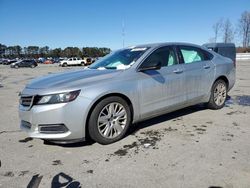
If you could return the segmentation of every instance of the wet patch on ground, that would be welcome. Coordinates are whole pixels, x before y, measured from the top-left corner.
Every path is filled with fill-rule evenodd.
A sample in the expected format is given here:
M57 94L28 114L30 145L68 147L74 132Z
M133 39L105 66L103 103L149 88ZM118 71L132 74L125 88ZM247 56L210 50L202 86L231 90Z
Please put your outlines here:
M250 95L243 95L239 96L234 96L232 97L228 96L226 102L225 101L225 106L228 107L231 105L238 104L236 105L245 106L250 106Z
M87 173L92 174L93 174L94 171L92 170L88 170Z
M3 176L8 177L14 177L14 173L11 171L9 171L5 173L4 172Z
M172 127L170 127L160 130L151 130L142 132L138 135L136 135L137 141L134 141L133 143L125 145L121 148L116 151L112 154L109 154L109 156L117 156L121 157L125 156L129 156L129 158L132 154L136 154L139 153L140 150L149 149L159 149L156 145L162 138L166 133L166 132L177 131L177 129L173 129ZM111 159L109 158L108 157L105 161L107 162Z
M81 164L87 164L91 162L87 160L83 160L83 163Z
M15 131L0 131L0 134L7 133L14 133L21 132L21 130L17 130Z
M239 126L239 124L235 122L233 122L234 127L235 126Z
M232 140L234 136L232 133L226 132L226 134L221 135L223 136L222 141L230 141L228 142L232 141Z
M56 166L57 165L63 165L61 161L62 160L54 160L52 164L52 165Z
M30 172L28 171L21 171L18 176L24 176Z
M235 110L237 111L232 111L225 114L229 115L240 114L246 114L246 112Z
M21 143L26 143L33 140L33 138L28 137L26 138L18 141Z

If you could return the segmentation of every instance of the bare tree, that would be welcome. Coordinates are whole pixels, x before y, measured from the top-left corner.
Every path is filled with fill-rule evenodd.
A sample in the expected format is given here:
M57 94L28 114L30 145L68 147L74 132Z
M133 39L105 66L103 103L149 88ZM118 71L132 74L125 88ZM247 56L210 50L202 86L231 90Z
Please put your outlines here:
M233 27L229 19L227 19L223 24L223 39L224 43L228 43L232 42L233 38L234 38L234 34Z
M243 47L248 47L250 44L250 12L246 11L244 12L243 12L239 21L239 32L242 38L242 43Z
M223 24L223 20L221 19L219 20L213 25L214 35L214 42L217 42L218 37L221 31Z

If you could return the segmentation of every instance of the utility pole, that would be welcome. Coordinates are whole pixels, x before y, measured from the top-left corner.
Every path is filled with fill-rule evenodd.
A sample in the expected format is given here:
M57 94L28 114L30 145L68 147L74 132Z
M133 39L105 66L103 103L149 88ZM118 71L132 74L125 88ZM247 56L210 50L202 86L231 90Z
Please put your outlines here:
M122 26L122 41L123 45L122 43L124 49L125 43L125 23L123 19Z

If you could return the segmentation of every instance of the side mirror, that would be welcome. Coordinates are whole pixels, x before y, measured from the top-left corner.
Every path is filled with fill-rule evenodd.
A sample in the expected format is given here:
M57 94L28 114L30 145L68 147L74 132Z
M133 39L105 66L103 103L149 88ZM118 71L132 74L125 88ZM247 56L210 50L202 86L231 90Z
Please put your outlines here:
M137 70L140 72L146 71L149 70L157 70L161 69L162 64L163 63L159 62L154 65L146 67L141 67Z

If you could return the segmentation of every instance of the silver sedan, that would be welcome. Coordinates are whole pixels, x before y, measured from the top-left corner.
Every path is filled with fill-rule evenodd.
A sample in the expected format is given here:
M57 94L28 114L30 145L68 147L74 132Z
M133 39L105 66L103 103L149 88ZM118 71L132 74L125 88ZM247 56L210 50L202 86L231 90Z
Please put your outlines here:
M150 44L130 47L116 51L102 58L87 68L81 70L55 74L36 79L29 83L21 93L20 99L19 112L21 123L21 129L27 132L30 137L43 139L54 142L67 143L80 141L85 139L87 135L98 143L105 144L110 144L123 138L129 127L134 123L189 106L205 102L210 109L219 109L223 107L226 99L227 93L233 86L235 82L235 66L232 60L210 51L200 46L183 43L162 43L160 44Z

